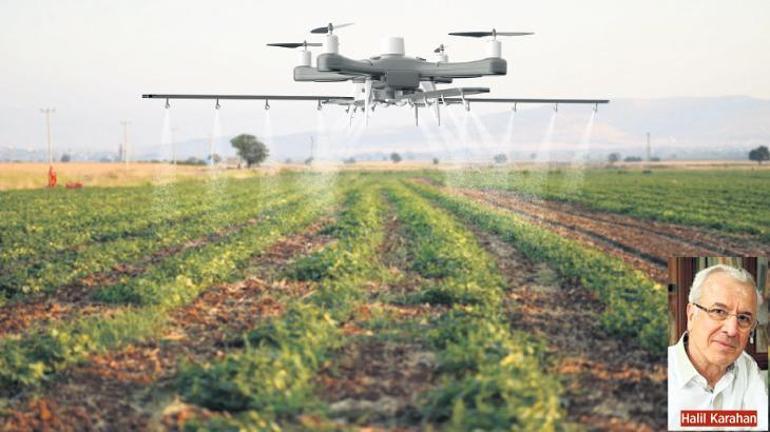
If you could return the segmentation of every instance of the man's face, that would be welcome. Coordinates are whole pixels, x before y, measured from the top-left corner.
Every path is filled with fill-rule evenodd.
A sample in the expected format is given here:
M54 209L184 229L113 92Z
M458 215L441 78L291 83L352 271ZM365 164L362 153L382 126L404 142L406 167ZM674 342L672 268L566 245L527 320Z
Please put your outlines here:
M725 368L735 361L744 349L750 336L751 328L741 329L735 316L730 316L723 321L716 320L710 317L708 313L691 304L687 308L688 321L689 343L691 354L706 361L710 365ZM698 304L707 309L718 307L727 311L732 314L745 313L755 316L757 298L753 288L750 284L740 283L721 271L709 275L704 283L701 298Z

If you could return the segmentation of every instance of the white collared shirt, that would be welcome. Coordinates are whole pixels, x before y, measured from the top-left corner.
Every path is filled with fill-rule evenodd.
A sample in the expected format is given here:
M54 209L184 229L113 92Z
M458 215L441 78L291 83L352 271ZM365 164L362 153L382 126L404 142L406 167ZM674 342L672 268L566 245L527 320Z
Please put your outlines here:
M680 427L680 410L758 410L758 428L718 428L714 430L743 430L766 431L768 427L768 398L766 390L767 385L762 378L758 365L751 356L743 351L712 389L708 388L707 380L696 371L685 350L686 332L675 346L668 346L668 429L673 430L704 430L703 427Z

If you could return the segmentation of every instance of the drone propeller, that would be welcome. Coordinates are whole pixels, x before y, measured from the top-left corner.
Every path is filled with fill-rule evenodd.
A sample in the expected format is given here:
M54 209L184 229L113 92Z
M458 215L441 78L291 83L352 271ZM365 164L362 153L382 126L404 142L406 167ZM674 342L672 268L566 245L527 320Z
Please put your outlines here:
M310 43L306 41L304 41L300 43L268 43L267 46L279 47L288 48L293 48L304 47L306 50L308 46L322 46L322 44L320 43Z
M321 27L315 28L310 31L310 33L317 34L332 34L333 30L336 28L340 28L349 26L355 24L353 23L346 23L342 24L334 25L330 22L328 25Z
M452 36L474 37L478 37L492 36L494 39L497 36L518 36L533 35L533 32L499 32L494 29L491 31L461 32L452 32L448 34Z

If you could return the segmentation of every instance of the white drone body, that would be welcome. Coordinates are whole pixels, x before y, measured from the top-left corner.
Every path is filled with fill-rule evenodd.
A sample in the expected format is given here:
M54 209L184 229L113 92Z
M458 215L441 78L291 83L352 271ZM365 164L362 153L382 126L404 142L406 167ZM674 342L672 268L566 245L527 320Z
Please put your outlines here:
M440 125L439 105L463 104L468 111L471 103L511 103L515 110L518 103L552 103L557 110L559 103L592 104L595 108L610 101L605 99L479 98L467 97L490 92L488 87L458 87L438 88L437 84L450 84L456 79L507 75L507 62L502 57L502 45L497 36L521 36L534 34L527 32L505 32L489 31L449 33L449 35L480 38L490 37L484 58L465 62L449 62L443 44L434 50L436 61L429 61L424 58L406 56L404 39L400 37L390 37L383 39L381 54L366 59L356 60L339 54L339 38L332 30L352 25L352 23L336 25L331 24L311 30L312 34L326 34L323 53L318 56L315 67L312 66L312 55L308 48L323 45L317 42L285 43L272 43L267 45L286 48L301 48L298 65L294 68L293 75L295 81L330 82L351 81L354 85L353 96L283 95L196 95L174 94L145 94L144 98L157 98L168 99L216 99L219 107L219 100L230 99L248 99L265 100L265 108L269 109L269 100L303 100L316 101L318 109L327 104L343 105L351 116L360 108L364 113L364 122L368 121L369 113L378 105L410 106L414 109L416 125L419 123L419 107L433 106Z

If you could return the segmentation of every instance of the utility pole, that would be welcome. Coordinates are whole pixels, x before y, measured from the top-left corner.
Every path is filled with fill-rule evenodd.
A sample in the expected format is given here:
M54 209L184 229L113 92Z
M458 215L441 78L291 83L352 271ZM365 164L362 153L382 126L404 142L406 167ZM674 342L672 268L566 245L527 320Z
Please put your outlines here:
M121 121L121 125L123 126L124 137L123 150L123 155L122 155L125 166L127 167L128 163L129 154L128 145L128 127L131 123L128 121Z
M650 132L647 132L646 135L647 140L646 151L646 158L647 162L650 162L651 160L651 151L650 136Z
M52 165L53 157L52 136L50 124L50 115L55 113L55 108L45 108L39 110L46 115L47 135L48 153L48 157L49 165Z

